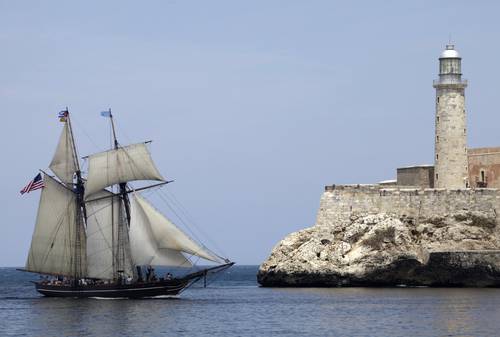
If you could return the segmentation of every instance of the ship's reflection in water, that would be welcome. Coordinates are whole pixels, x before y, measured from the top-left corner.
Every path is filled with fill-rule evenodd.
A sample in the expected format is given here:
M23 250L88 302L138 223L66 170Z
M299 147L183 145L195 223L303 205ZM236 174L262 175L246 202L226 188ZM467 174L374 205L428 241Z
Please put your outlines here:
M28 329L40 335L44 335L49 331L56 332L62 336L82 335L103 336L136 336L155 335L165 333L181 333L184 329L173 319L179 319L176 314L180 304L182 313L194 304L191 301L177 298L146 299L140 300L116 299L74 299L41 298L31 301L30 316L35 318Z
M121 299L55 299L39 297L30 284L21 287L15 282L4 282L0 291L0 330L2 335L71 336L154 336L160 335L183 336L275 336L496 336L500 330L500 289L383 288L336 288L332 289L310 288L295 289L285 288L258 288L255 282L256 267L235 267L228 276L224 276L206 289L191 288L176 299L129 300Z

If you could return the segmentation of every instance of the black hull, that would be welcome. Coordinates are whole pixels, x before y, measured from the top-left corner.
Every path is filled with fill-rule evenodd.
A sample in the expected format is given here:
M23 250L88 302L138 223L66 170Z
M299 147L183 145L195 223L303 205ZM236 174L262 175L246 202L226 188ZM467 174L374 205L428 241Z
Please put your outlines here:
M138 283L126 285L92 285L82 286L60 285L56 285L36 283L36 290L45 296L50 297L61 297L84 298L94 297L107 298L138 298L162 296L171 296L176 295L189 285L189 280L172 280L170 281L163 281L148 283Z
M52 284L45 282L34 282L37 291L43 295L49 297L89 298L90 297L115 298L142 298L162 296L172 296L177 295L192 284L204 278L206 283L206 278L208 274L220 272L234 265L234 262L229 262L225 264L205 269L186 275L181 278L177 278L144 283L138 282L131 284L114 284L84 285L68 285L64 284L58 285Z

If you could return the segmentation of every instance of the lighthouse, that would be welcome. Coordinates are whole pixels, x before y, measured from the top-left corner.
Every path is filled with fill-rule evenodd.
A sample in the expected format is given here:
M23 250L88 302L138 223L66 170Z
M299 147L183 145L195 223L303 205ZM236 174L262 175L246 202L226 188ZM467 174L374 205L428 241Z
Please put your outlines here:
M467 81L462 79L461 66L461 58L458 52L453 45L449 44L441 54L439 60L439 79L434 81L433 86L436 90L435 139L435 153L434 184L436 188L457 189L468 187L467 131L466 124L465 95L465 89L467 86Z

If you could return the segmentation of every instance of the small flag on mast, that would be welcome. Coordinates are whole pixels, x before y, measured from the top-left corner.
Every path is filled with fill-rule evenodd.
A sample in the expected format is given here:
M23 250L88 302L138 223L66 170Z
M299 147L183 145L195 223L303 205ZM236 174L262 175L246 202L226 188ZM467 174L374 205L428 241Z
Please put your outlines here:
M101 116L106 117L111 117L111 111L109 110L107 111L101 111Z
M40 189L44 187L44 184L41 173L38 173L33 180L32 180L20 191L21 195L35 190Z
M68 116L68 111L66 110L62 110L64 111L59 112L58 117L61 123L62 122L66 122L66 120Z

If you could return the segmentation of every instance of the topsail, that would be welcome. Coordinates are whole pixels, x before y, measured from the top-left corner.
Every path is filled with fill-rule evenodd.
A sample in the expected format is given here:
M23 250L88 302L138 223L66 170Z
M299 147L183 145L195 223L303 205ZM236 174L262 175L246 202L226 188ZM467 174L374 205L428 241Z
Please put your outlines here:
M73 184L73 179L74 173L78 170L78 166L77 159L74 154L74 146L72 136L71 136L68 123L66 121L62 132L53 158L49 166L49 167L59 179L63 182L67 184Z
M145 144L143 143L138 143L99 153L89 156L88 161L89 165L88 172L88 176L85 188L85 197L86 199L93 194L98 192L107 187L116 184L137 180L152 180L165 181L159 172L155 165Z

